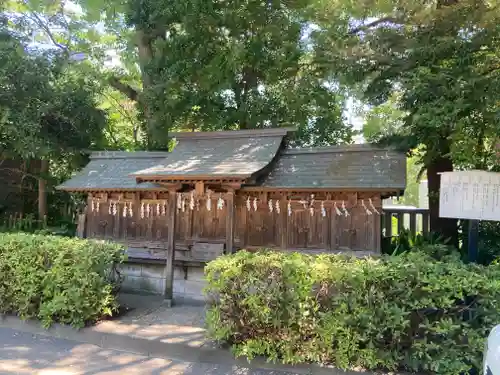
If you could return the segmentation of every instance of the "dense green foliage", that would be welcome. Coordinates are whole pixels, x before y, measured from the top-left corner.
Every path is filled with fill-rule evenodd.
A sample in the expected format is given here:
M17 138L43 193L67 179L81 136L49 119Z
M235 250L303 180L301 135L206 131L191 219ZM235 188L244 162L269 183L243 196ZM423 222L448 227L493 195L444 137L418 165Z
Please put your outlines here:
M0 313L17 313L22 319L39 318L45 326L58 322L80 327L112 314L117 311L116 290L119 281L115 272L115 266L123 260L123 251L119 246L108 243L51 236L17 233L13 234L0 234Z
M7 0L0 4L0 25L22 46L4 55L0 78L19 74L21 93L12 100L12 90L6 90L0 106L0 140L25 153L33 152L28 144L37 145L37 156L51 158L50 177L62 178L73 172L75 151L90 148L120 149L165 148L171 130L213 130L286 126L298 126L296 145L324 145L350 142L354 132L349 123L354 110L346 104L355 96L363 110L364 133L369 140L392 143L414 155L406 203L416 201L415 170L427 172L430 191L431 228L458 245L457 221L440 218L438 213L439 173L447 170L473 168L497 170L498 122L500 13L497 0L384 0L349 1L304 0L259 2L251 0L235 2L190 0L180 3L172 0L76 1ZM39 121L46 110L59 113L55 122ZM95 107L96 101L107 114L103 122ZM74 88L78 95L65 95ZM44 45L44 54L34 47ZM50 100L40 104L42 95ZM67 132L68 125L76 131Z
M47 193L52 191L52 186L81 166L82 158L82 151L95 148L100 149L105 146L103 132L107 120L104 112L98 108L97 97L99 90L98 81L87 75L66 56L31 46L28 39L11 27L9 20L0 12L0 160L7 158L22 160L38 160L40 168L34 170L24 171L29 181L36 179L39 183L38 208L39 218L43 219L48 214L47 203Z
M479 223L479 228L478 259L478 263L483 264L489 264L493 262L498 262L500 255L500 223L484 221Z
M316 61L317 49L324 47L308 37L314 24L314 0L263 3L249 0L236 3L190 0L181 4L171 0L121 1L108 0L103 4L88 0L74 1L80 7L78 13L63 1L13 1L8 1L8 7L19 12L18 17L9 17L17 28L32 33L34 29L38 38L64 54L83 53L93 69L93 74L118 91L121 95L137 105L142 126L130 119L138 114L117 104L112 94L106 93L107 108L111 110L119 122L124 119L144 136L144 147L164 147L169 130L213 130L286 126L298 126L297 144L335 144L351 140L352 129L344 123L343 113L346 90L330 81L331 71L327 66L319 66ZM106 55L113 51L120 61L106 64ZM106 130L115 130L116 126L108 126Z
M346 15L350 26L342 28L338 22L331 29L344 30L342 41L338 40L338 33L319 33L324 41L332 46L327 59L337 66L338 77L342 82L359 87L364 102L377 106L367 116L366 126L371 138L395 145L418 156L427 173L429 188L431 228L458 243L457 221L439 218L439 172L468 168L491 169L497 164L496 146L500 122L498 100L500 81L499 58L500 14L497 1L456 0L410 1L395 1L338 2L337 6L325 4L331 16ZM377 119L386 122L377 136L372 130L377 127Z
M430 233L426 234L420 233L413 233L408 229L404 229L394 237L384 237L382 243L382 253L389 255L399 255L409 251L421 251L422 247L429 245L446 245L450 239L446 239L435 233ZM442 255L449 254L452 250L458 255L459 253L457 249L451 246L449 248L437 246L435 250L442 251Z
M500 296L500 269L496 266L485 267L464 264L453 254L445 256L440 261L427 254L441 253L441 249L435 246L420 252L411 252L400 256L377 259L359 259L333 255L311 256L296 254L269 252L254 253L244 252L222 257L210 263L206 270L209 286L207 292L215 298L208 314L208 326L212 338L231 343L236 354L251 357L264 355L271 359L288 363L309 361L327 363L343 368L360 366L366 368L396 368L456 375L472 368L480 368L484 339L489 329L496 324L500 310L498 303Z
M0 21L0 105L3 115L0 124L0 153L12 157L35 158L45 158L52 157L55 161L63 157L68 159L71 154L94 146L100 142L103 128L106 121L104 113L97 108L96 95L98 88L94 82L67 65L67 61L51 53L28 49L28 41L21 38L2 25Z

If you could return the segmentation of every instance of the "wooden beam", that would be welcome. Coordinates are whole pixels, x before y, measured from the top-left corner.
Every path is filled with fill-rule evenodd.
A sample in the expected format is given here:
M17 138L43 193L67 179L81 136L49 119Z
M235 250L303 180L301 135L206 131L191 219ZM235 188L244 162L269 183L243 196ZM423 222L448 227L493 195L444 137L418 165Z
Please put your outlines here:
M234 236L235 220L234 191L233 189L228 189L226 196L227 213L226 222L226 253L234 253Z
M168 189L169 191L173 189L177 192L178 189L179 191L182 187L182 183L164 183L160 182L157 184L161 186L164 188Z
M173 302L173 294L174 272L175 250L175 233L177 210L176 199L177 201L177 191L176 187L169 187L168 214L168 223L167 256L165 268L165 273L166 277L165 284L165 291L164 295L165 301L168 307L171 307Z
M205 191L205 186L203 181L198 181L200 182L196 182L195 187L195 191L196 195L200 196L204 195Z
M290 194L297 193L302 193L313 194L321 192L328 193L371 193L372 195L375 193L386 193L395 195L401 192L401 189L397 189L369 188L342 188L338 189L332 188L299 187L295 188L279 187L251 186L244 186L241 188L241 192L286 192Z
M229 192L232 191L234 192L235 191L240 189L242 185L241 181L236 183L225 183L221 184L221 188Z

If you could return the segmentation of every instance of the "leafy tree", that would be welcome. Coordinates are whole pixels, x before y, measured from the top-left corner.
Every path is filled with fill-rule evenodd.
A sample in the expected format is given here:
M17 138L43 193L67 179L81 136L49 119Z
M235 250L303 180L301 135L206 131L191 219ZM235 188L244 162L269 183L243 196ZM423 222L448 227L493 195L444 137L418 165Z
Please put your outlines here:
M471 0L438 0L411 2L404 1L376 2L362 2L363 9L338 6L332 12L346 15L347 22L333 30L325 28L318 32L317 38L332 46L328 55L322 56L323 62L327 61L341 71L344 82L363 84L364 98L377 105L383 104L395 91L401 94L397 101L397 107L405 113L401 127L382 139L407 151L412 150L420 159L427 172L430 204L431 229L457 241L457 220L439 218L439 173L453 170L454 164L484 166L484 152L491 155L491 146L498 133L498 100L500 77L498 68L500 27L498 7L491 2ZM335 42L339 32L344 34L343 46Z
M39 189L39 216L44 217L47 213L47 181L50 177L49 163L63 160L67 164L84 149L102 146L101 140L102 130L106 123L106 118L103 112L97 108L95 97L96 87L94 83L67 65L67 60L53 54L29 49L26 42L4 27L0 29L0 108L2 108L2 120L0 124L0 156L16 158L40 160Z
M373 143L378 143L384 138L400 131L404 124L404 120L406 113L398 108L398 98L396 94L394 94L385 102L377 106L370 107L362 113L364 119L363 130L363 135L366 140Z
M332 144L351 140L351 128L344 125L342 116L345 96L339 86L328 81L328 69L317 67L314 62L317 46L311 43L311 14L309 10L312 0L295 0L285 3L274 1L265 3L248 0L241 2L226 2L191 0L181 3L169 0L135 0L99 2L84 0L74 2L81 7L79 12L68 10L63 1L42 2L33 0L25 2L11 1L24 15L16 24L29 24L64 53L85 52L95 67L102 68L105 55L111 50L116 51L120 62L98 72L104 80L136 104L146 125L142 130L149 147L161 147L170 129L195 130L244 129L283 126L295 126L299 128L297 144Z
M402 130L406 113L398 108L398 96L396 92L390 97L388 101L380 105L372 107L363 111L362 115L364 119L363 130L363 135L366 140L373 143L378 143L388 137ZM419 197L420 181L422 176L425 172L421 164L418 155L407 157L407 181L404 196L397 201L403 205L419 206Z

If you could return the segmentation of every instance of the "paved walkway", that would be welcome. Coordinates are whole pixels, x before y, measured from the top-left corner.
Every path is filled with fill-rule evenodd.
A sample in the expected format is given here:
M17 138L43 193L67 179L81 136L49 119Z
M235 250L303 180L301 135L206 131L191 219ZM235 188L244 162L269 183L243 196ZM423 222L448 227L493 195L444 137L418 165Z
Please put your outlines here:
M297 375L359 375L359 372L346 372L333 368L326 368L315 365L302 365L292 366L269 363L263 358L257 358L250 363L245 358L234 358L230 351L219 347L207 338L204 326L205 307L202 303L184 301L170 308L165 305L162 298L157 296L144 296L128 294L121 294L120 304L127 309L126 313L111 320L103 321L94 326L78 330L55 323L49 330L43 329L37 320L24 322L13 316L0 316L0 329L8 329L33 335L39 340L43 337L87 344L80 350L95 352L101 351L117 358L122 358L118 351L128 353L125 358L135 358L137 366L144 362L166 365L160 359L168 361L196 364L212 367L223 366L221 372L202 372L209 374L232 374L231 369L246 369L242 372L234 372L241 375L252 374L249 369L257 369ZM152 369L154 374L163 374L162 370ZM197 374L189 372L174 372L171 374ZM153 358L155 361L146 361L145 358ZM87 372L92 375L99 372ZM138 372L142 374L148 374L148 372ZM86 355L82 354L83 362ZM50 374L58 375L57 371Z
M214 344L207 340L204 322L206 308L203 303L196 301L182 301L170 308L165 306L162 298L157 296L145 296L130 294L121 294L120 299L120 304L128 309L127 313L117 319L102 322L93 327L93 331L105 334L118 334L148 340L152 340L168 344L179 344L198 348L204 346L213 347Z
M114 350L106 350L94 345L78 343L74 341L21 332L0 327L0 374L41 375L172 375L297 375L289 372L274 371L222 364L218 365L213 364L186 362L169 359L152 357Z

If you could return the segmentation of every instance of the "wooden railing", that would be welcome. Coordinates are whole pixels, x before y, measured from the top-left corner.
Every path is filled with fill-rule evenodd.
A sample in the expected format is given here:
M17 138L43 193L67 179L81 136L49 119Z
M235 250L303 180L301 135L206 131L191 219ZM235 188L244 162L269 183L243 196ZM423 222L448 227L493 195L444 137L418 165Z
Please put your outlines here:
M392 237L397 235L404 229L409 229L411 233L416 234L416 233L429 234L429 209L401 207L403 208L391 207L383 210L382 221L382 233L383 237Z

